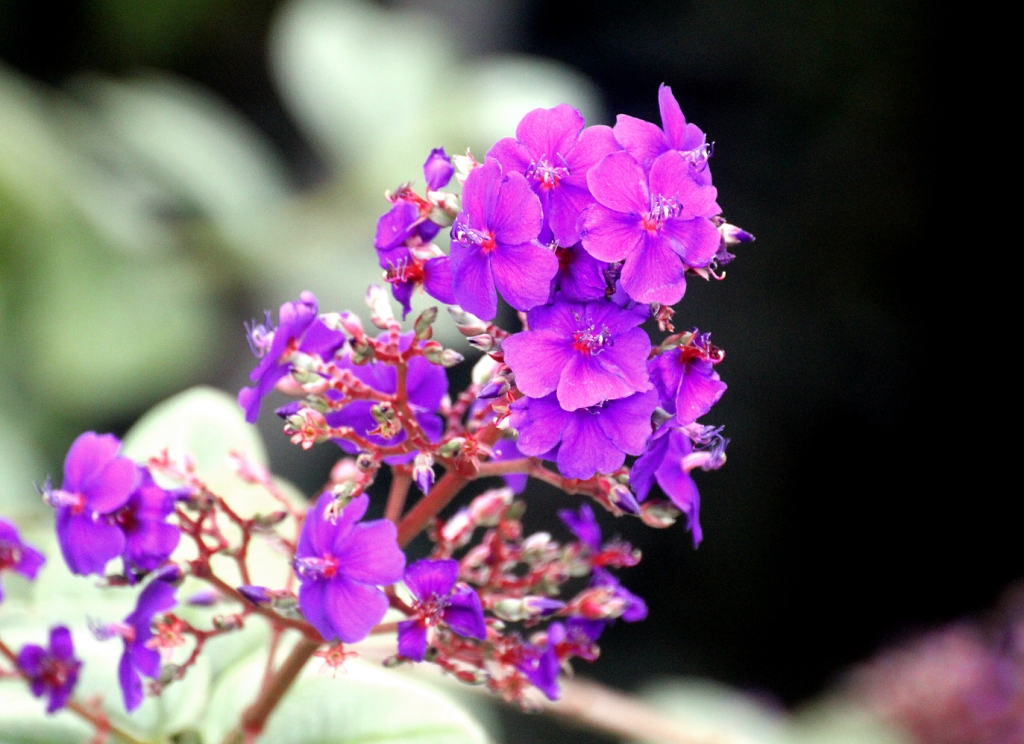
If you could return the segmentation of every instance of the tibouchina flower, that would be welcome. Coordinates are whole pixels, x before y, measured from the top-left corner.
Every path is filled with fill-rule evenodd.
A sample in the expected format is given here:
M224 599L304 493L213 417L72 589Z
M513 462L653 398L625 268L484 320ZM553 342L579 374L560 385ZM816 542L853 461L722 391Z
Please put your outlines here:
M713 353L714 347L710 346L710 333L696 336L695 343L673 349L658 356L648 362L651 378L662 397L663 405L668 412L674 414L678 425L690 424L707 413L722 396L727 388L713 367L721 357Z
M140 594L134 611L120 624L110 629L124 641L124 650L119 663L119 680L125 706L129 712L135 710L143 701L142 675L155 679L160 675L161 657L159 651L151 646L150 642L153 637L152 624L154 617L176 606L175 586L158 578L146 586Z
M548 301L553 278L558 270L558 261L553 252L537 242L543 220L541 204L523 175L515 172L504 174L497 160L488 158L483 166L473 169L468 176L462 195L462 210L452 228L451 256L455 298L463 309L484 320L492 320L496 316L498 292L515 309L525 311Z
M484 640L487 634L485 621L479 595L469 586L456 584L459 570L458 561L450 559L440 560L422 560L412 564L405 570L404 581L413 597L412 607L415 616L398 624L398 650L401 655L416 661L423 661L428 640L428 628L443 623L459 635Z
M36 697L49 696L46 712L52 713L64 707L67 703L77 682L81 663L74 655L74 647L71 633L66 626L57 626L50 631L49 649L33 644L26 645L20 652L17 660L18 666L28 679L31 692Z
M18 573L33 581L45 561L43 554L21 540L20 536L15 526L7 520L0 519L0 575L3 571L10 570ZM4 596L2 583L0 586L0 602Z
M294 567L302 583L299 593L299 606L306 619L327 641L340 640L346 644L362 640L383 617L389 606L388 599L379 586L389 585L401 580L406 560L396 541L396 526L386 519L360 523L370 501L365 494L352 500L333 523L325 513L334 500L330 494L324 494L307 514L296 552Z

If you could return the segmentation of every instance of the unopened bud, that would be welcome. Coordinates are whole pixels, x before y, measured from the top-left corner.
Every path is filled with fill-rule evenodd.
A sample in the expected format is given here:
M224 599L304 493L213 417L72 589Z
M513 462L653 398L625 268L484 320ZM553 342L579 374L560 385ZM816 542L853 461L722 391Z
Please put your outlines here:
M219 630L235 630L243 627L243 621L240 615L217 615L212 618L211 622L214 627Z
M179 666L175 664L168 664L161 667L158 679L158 683L161 687L165 687L173 682L177 677L180 670Z
M353 342L351 360L354 365L364 365L375 359L375 352L373 346L365 341Z
M288 516L288 512L283 510L279 510L266 515L262 514L256 514L253 518L253 526L259 529L271 529L285 520Z
M429 194L427 198L435 207L429 215L429 219L442 227L451 225L461 210L461 199L456 193L436 191Z
M414 324L414 330L418 339L428 339L432 333L432 326L438 316L438 307L430 307L422 312L417 318Z
M334 485L331 490L336 504L338 513L345 508L360 489L360 483L356 480L350 479Z
M394 314L390 302L387 291L377 285L370 285L367 291L365 299L366 304L371 312L371 322L377 327L381 329L387 329L389 325L395 322Z
M446 442L439 447L438 454L443 457L450 458L454 457L459 454L465 442L464 438L456 437Z
M469 173L474 169L483 165L476 160L468 147L465 155L452 155L452 163L455 168L455 176L460 185L464 185Z
M423 494L427 494L432 487L434 482L433 457L428 453L421 452L414 458L413 473L413 478L417 486Z
M372 456L368 453L362 452L357 457L355 461L355 465L358 470L363 473L368 473L376 468L376 462Z
M382 664L385 668L395 668L405 664L409 663L409 659L396 655L385 658Z
M491 527L497 525L501 516L512 503L514 496L513 492L507 488L491 489L476 497L469 506L471 516L475 524L484 527Z
M734 246L742 243L753 242L755 238L752 234L735 225L727 223L723 223L718 228L723 242L728 246Z
M384 424L394 420L396 415L394 408L389 402L382 402L376 404L371 407L371 415L378 424Z
M440 530L440 536L446 542L459 547L467 542L472 534L475 528L474 524L467 509L461 509L448 520Z
M641 507L641 511L640 518L646 525L655 528L666 528L672 526L676 521L682 512L669 502L662 502L650 501L644 503Z
M626 513L637 515L641 512L639 505L630 489L624 485L616 483L610 489L608 495L609 502L615 507Z
M464 361L464 357L453 349L445 349L439 344L432 346L429 343L424 349L424 356L431 362L442 366L448 368L452 367Z
M555 547L551 540L551 534L544 532L538 532L529 536L524 540L522 545L523 555L522 557L525 562L530 563L541 561L547 558Z
M449 306L448 311L460 332L465 336L470 337L479 335L485 333L489 326L487 322L483 321L474 315L456 306Z
M490 381L499 367L499 363L487 355L483 355L475 364L472 370L471 376L472 382L476 385L483 385Z
M491 351L495 345L495 340L493 336L486 333L470 337L467 340L470 345L485 353Z

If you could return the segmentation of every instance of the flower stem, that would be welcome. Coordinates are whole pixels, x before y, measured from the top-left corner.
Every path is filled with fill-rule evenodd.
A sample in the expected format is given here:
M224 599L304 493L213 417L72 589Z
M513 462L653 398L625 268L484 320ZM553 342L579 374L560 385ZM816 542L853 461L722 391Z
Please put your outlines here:
M392 472L392 480L389 492L384 515L385 519L397 524L401 516L412 482L412 477L405 468L393 467Z

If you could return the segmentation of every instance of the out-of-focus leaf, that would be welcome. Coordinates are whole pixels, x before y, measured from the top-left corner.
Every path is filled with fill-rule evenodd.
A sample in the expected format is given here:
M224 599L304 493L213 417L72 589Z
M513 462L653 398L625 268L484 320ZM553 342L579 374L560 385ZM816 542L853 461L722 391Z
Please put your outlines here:
M225 469L231 451L241 452L264 466L267 462L266 451L255 428L245 422L243 414L235 398L221 391L207 387L195 387L162 402L150 410L129 430L123 441L123 454L142 462L168 448L189 453L195 457L197 472L204 478L218 475Z
M360 744L367 742L383 744L484 744L488 739L480 726L450 699L429 686L357 661L346 664L346 671L334 677L317 671L317 663L314 659L268 720L267 728L259 741L277 744ZM226 672L218 682L210 702L203 731L205 741L217 743L236 722L243 709L252 702L258 689L266 653L251 656Z
M784 744L787 740L787 724L783 713L768 707L750 696L726 686L706 680L674 678L661 680L646 687L640 693L641 698L680 722L680 730L692 735L695 740L715 740L716 736L737 744ZM646 744L660 744L656 741L642 740Z
M91 727L69 711L60 711L51 716L45 714L45 699L33 698L25 684L17 680L0 680L0 699L3 703L0 707L0 744L80 744L94 733Z
M866 711L837 700L825 700L813 704L793 717L789 735L785 744L914 744L911 737L887 725Z
M5 410L0 410L0 516L21 525L46 517L51 510L44 505L33 484L40 483L45 475L44 467L31 437L31 431L24 426L19 426Z

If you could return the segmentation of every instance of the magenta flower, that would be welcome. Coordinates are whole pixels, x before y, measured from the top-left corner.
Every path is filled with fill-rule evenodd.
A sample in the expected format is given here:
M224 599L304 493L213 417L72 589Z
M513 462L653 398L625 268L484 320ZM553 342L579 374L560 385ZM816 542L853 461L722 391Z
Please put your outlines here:
M48 649L32 644L24 646L18 656L17 662L18 666L28 679L31 692L36 697L49 696L46 712L53 713L66 705L77 682L82 662L75 658L72 636L67 627L58 626L51 629Z
M22 541L15 525L4 519L0 518L0 574L7 569L19 573L29 579L34 580L39 570L45 562L45 556L26 543ZM0 583L0 602L4 597L3 587Z
M423 661L426 652L428 628L444 623L456 633L462 636L485 640L487 632L482 606L478 595L470 586L456 584L459 571L458 561L451 559L439 560L421 560L407 567L404 574L404 582L413 596L412 608L415 614L408 620L398 623L398 650L401 655L415 661Z
M237 399L246 414L248 423L255 423L258 418L261 401L290 370L290 358L295 351L329 360L346 341L344 333L330 328L317 318L318 304L312 292L302 292L299 301L285 303L279 309L279 325L275 330L262 325L253 325L249 330L250 344L255 355L262 360L249 376L256 386L241 389Z
M566 477L584 479L592 477L596 473L610 474L623 466L627 454L637 455L642 453L651 434L651 416L658 403L658 395L654 390L568 412L561 407L553 394L540 398L523 398L512 404L511 426L519 431L518 448L524 454L556 461L560 472Z
M544 220L541 205L522 173L503 174L497 159L488 158L483 166L474 169L467 178L462 195L462 209L452 229L451 255L455 297L462 308L484 320L493 319L497 312L498 292L514 309L525 311L548 301L552 281L558 270L558 262L553 252L536 242Z
M417 356L409 361L406 384L409 405L418 423L430 440L439 441L443 428L443 422L437 412L441 402L448 390L448 379L444 368L429 362L426 358ZM384 438L377 434L369 434L380 426L370 413L374 402L363 400L349 402L342 408L326 415L326 421L332 427L350 427L359 435L378 445L387 446L398 444L406 440L407 434L403 429L390 438ZM381 393L394 394L397 390L397 374L395 368L378 362L364 365L355 365L347 358L338 361L339 368L350 370L357 379ZM344 439L335 439L336 443L346 452L354 454L359 451L355 444ZM390 457L384 460L390 464L409 462L415 457L415 453ZM403 334L399 347L405 351L413 341L414 333Z
M122 623L111 627L109 632L120 636L124 643L124 650L119 663L119 681L126 710L132 712L143 702L142 674L155 680L160 675L161 659L159 651L152 647L153 632L151 627L154 617L176 606L175 586L158 578L145 587L139 596L135 609Z
M580 218L580 233L584 248L597 259L609 262L625 261L621 275L622 287L637 302L673 305L681 299L685 290L684 273L687 267L701 268L708 265L719 249L721 237L710 217L719 212L715 187L698 182L690 165L678 152L670 151L656 158L647 174L637 160L627 152L611 153L589 172L588 183L597 203L584 211Z
M559 268L556 278L556 287L566 299L576 302L583 302L605 298L608 293L607 263L597 260L584 249L581 243L578 242L569 247L557 247L555 252L559 262Z
M144 573L155 569L168 558L178 546L181 534L177 527L166 523L167 517L174 512L174 495L155 484L148 470L140 467L140 482L125 505L113 515L115 523L124 531L126 540L124 556L127 566Z
M386 595L378 587L400 581L406 558L396 543L397 530L392 522L385 519L356 524L365 514L369 501L366 494L353 499L333 523L324 513L333 502L331 494L324 494L306 516L296 552L294 568L302 584L299 593L299 607L307 620L327 641L340 640L348 644L362 640L383 617L389 605Z
M492 147L486 157L498 160L504 173L522 173L540 200L546 223L558 245L570 246L578 242L577 222L580 212L594 201L587 184L587 172L606 155L620 149L611 129L606 126L594 126L584 130L585 121L579 111L566 104L561 104L551 109L536 109L527 114L518 125L515 138L503 138Z
M411 298L416 288L421 287L432 297L445 304L455 304L456 300L453 291L453 280L449 256L437 256L424 259L408 248L402 246L386 253L379 252L381 266L385 269L385 279L390 286L394 297L403 307L403 321L411 310Z
M701 183L710 184L711 176L707 163L711 149L703 132L694 124L688 124L670 87L663 84L659 87L659 104L663 128L659 128L652 123L622 114L618 115L614 129L615 140L647 170L660 155L672 150L679 152L692 166L695 178Z
M435 191L445 187L450 181L456 171L443 147L432 149L423 166L424 177L430 191Z
M694 343L668 351L649 361L648 365L652 381L659 392L666 410L674 415L679 425L691 424L709 411L725 392L727 387L713 368L722 358L721 351L710 345L710 334L699 334L694 338Z
M652 389L645 361L651 349L649 337L639 326L649 314L644 306L626 311L613 302L603 300L584 304L568 302L557 298L553 304L534 309L529 315L530 330L509 337L503 344L505 361L516 374L516 385L528 396L537 399L556 391L559 404L568 411L595 405L606 400L621 398Z
M72 572L80 575L103 574L108 561L122 554L126 544L126 537L112 515L126 504L139 481L139 469L130 459L118 456L120 441L111 434L99 435L94 432L86 432L79 436L72 445L65 459L62 489L45 488L44 496L47 502L56 508L56 525L58 539L64 559Z

